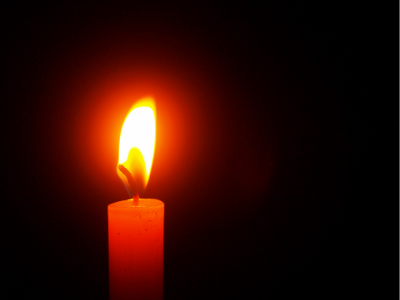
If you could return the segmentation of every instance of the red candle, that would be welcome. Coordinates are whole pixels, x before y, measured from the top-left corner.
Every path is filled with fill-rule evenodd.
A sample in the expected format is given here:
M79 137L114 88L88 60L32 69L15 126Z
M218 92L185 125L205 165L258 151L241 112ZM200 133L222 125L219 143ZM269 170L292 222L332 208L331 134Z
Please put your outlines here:
M139 199L139 206L133 206L133 201L129 200L119 201L108 206L109 233L109 278L110 300L135 299L163 299L163 240L164 206L163 202L153 199Z
M147 97L134 105L126 118L121 132L118 167L117 172L132 198L130 199L113 203L108 206L109 263L109 284L111 300L134 299L150 299L154 300L163 299L163 244L164 222L164 203L159 200L139 198L139 194L143 192L147 184L151 168L155 144L155 108L153 100Z

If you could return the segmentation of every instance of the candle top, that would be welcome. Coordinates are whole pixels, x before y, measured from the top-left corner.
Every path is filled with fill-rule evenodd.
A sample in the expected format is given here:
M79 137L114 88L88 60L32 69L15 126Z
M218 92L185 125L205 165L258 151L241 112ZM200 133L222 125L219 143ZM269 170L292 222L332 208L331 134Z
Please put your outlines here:
M133 199L129 199L116 202L108 205L109 208L124 208L131 209L146 208L144 207L151 208L157 208L162 207L165 205L162 201L155 199L140 198L139 201L139 205L135 206L133 206Z

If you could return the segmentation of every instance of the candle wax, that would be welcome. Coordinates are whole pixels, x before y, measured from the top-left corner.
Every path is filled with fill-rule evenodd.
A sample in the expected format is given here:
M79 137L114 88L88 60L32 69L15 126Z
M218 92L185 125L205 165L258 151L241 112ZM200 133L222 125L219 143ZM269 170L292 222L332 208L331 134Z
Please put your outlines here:
M159 300L163 299L163 255L164 233L164 202L154 199L139 199L139 206L133 206L133 201L130 199L108 205L109 256L109 278L110 300L136 299L139 300L146 299Z

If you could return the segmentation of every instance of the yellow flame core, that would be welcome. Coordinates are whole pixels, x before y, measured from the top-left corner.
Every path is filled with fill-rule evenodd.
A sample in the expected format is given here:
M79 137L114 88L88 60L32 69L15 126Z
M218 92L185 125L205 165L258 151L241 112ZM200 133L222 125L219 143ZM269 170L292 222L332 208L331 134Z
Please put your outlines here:
M119 154L118 165L121 164L132 174L138 186L139 194L144 192L148 182L152 164L155 147L156 124L155 123L155 108L154 101L150 98L146 98L137 102L132 108L125 119L121 132L119 148ZM127 178L118 169L117 173L129 191Z

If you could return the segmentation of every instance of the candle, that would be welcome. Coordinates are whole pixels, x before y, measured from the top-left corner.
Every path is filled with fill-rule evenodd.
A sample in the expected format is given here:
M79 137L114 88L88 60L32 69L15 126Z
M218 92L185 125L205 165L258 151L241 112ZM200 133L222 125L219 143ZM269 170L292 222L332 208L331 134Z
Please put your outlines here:
M121 132L117 172L132 199L112 203L108 207L109 264L109 287L111 300L134 299L150 299L155 300L163 298L163 249L164 217L164 204L160 200L139 198L145 189L150 175L155 144L155 109L154 102L149 98L145 98L133 106L126 118Z
M133 206L133 200L119 201L108 206L109 234L109 278L110 300L135 299L163 299L163 234L164 206L163 202L153 199L139 199L139 206Z

